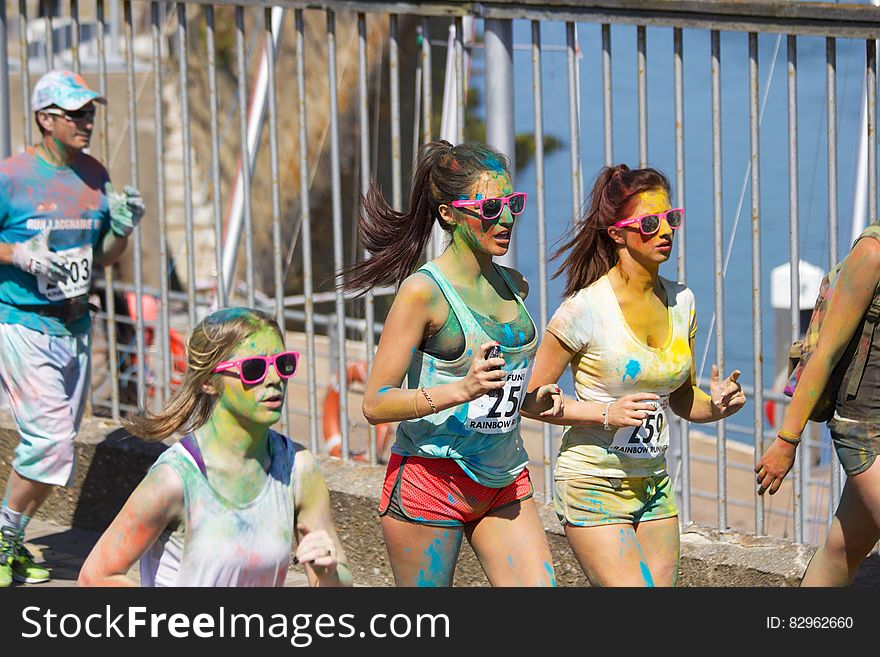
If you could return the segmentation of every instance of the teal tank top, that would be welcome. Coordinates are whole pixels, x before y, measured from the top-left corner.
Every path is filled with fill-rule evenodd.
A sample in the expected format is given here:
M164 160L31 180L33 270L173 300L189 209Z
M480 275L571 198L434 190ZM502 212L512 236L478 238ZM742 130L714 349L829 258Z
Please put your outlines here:
M405 456L454 459L466 474L478 483L488 487L501 488L513 482L529 461L519 432L520 408L524 399L537 345L536 330L525 332L517 331L510 340L500 341L507 379L501 395L486 395L470 402L419 418L400 422L392 452ZM442 272L432 263L428 263L418 270L427 273L436 281L460 325L465 337L465 349L456 360L443 360L419 350L414 351L407 377L407 388L414 390L455 382L465 377L482 343L492 340ZM515 284L504 269L496 266L499 273L513 294L522 312L527 312Z

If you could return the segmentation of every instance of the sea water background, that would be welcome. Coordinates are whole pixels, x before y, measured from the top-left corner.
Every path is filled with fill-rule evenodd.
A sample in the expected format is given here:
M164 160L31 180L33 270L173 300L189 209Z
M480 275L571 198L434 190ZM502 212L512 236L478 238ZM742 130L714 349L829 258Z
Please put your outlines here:
M751 251L750 189L746 187L741 213L737 212L749 160L748 34L721 32L721 85L724 252L733 244L724 284L725 374L738 367L742 383L753 384L752 256ZM707 377L715 357L714 329L710 331L714 310L714 291L711 78L710 35L708 31L683 30L685 182L687 284L696 294L699 327L696 340L697 367L708 344L708 356L702 375ZM770 270L788 261L790 249L789 220L787 80L786 36L759 35L759 104L773 67L761 130L761 256L764 386L772 386L779 363L774 363L774 313L770 303ZM531 203L516 225L515 238L518 266L534 287L526 306L538 320L538 258L551 256L553 247L572 225L571 178L568 125L567 53L552 46L565 46L565 24L546 22L542 24L542 45L552 47L542 53L544 131L560 139L564 146L545 158L546 204L548 253L538 253L536 203ZM827 271L828 265L826 58L825 38L799 37L797 43L799 210L800 257ZM865 65L864 41L837 40L837 80L839 253L844 255L850 243L858 136ZM675 179L673 29L649 28L647 32L648 71L648 163ZM598 25L580 24L581 146L585 199L604 160L601 31ZM614 160L638 167L637 55L635 27L614 26L612 30L613 68L612 72ZM531 50L514 50L515 126L517 133L534 131ZM536 188L534 162L517 170L515 188L533 192ZM484 89L484 52L476 51L472 64L470 85ZM514 21L514 44L531 44L531 27L528 21ZM549 282L549 317L562 300L562 279ZM671 280L677 278L676 251L660 272ZM739 424L752 425L753 411L746 407L737 419ZM751 442L751 437L728 433L732 439ZM569 374L562 383L573 394ZM557 263L548 263L548 273L554 273Z

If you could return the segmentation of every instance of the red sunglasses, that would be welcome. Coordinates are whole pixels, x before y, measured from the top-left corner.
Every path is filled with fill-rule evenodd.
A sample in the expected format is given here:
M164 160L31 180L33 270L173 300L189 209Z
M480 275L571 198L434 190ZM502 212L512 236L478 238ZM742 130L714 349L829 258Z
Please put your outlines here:
M295 351L287 351L270 356L253 356L235 360L219 362L212 372L216 373L223 372L237 367L239 376L242 383L250 385L258 384L266 378L270 364L274 366L280 378L286 380L294 376L297 370L300 353Z

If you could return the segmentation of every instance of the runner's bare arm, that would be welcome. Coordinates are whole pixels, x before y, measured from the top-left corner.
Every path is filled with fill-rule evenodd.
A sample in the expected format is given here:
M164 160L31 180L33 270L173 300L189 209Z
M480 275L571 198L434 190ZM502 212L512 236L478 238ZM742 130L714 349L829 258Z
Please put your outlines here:
M297 452L295 461L296 479L296 498L295 503L297 523L296 527L297 539L296 560L303 565L311 586L329 587L352 586L352 578L347 559L332 520L328 490L318 464L311 452L304 450Z
M79 586L137 586L126 574L134 564L150 547L166 528L181 522L184 515L184 502L182 481L169 465L161 465L151 470L131 495L116 517L92 549L81 569L78 580Z
M845 351L869 304L880 280L880 243L873 239L861 239L845 260L830 298L815 350L804 369L782 423L781 431L791 436L800 436L831 373ZM794 464L797 446L778 437L766 451L755 467L759 495L769 491L771 495L777 491Z
M713 363L710 378L710 390L708 394L697 386L694 353L695 343L692 337L690 340L691 364L689 379L670 395L670 407L675 414L689 421L697 423L709 423L728 417L740 410L747 400L738 381L741 372L735 369L725 380L720 380L718 368Z
M110 266L116 263L120 259L126 248L128 243L128 238L117 235L111 230L108 230L104 236L99 241L94 250L93 258L95 263L102 266Z
M546 331L539 347L528 387L530 392L548 384L556 384L567 366L576 355L552 332ZM639 426L647 416L646 411L656 410L651 402L659 399L658 395L651 393L636 393L624 396L612 403L608 413L609 426L619 427L628 426ZM558 416L544 416L537 418L549 423L561 425L604 425L604 413L606 404L599 402L575 400L566 400L562 414ZM523 409L523 414L529 417L537 417Z
M820 394L824 388L831 373L843 354L871 301L880 280L880 242L874 239L867 238L859 241L845 260L832 293L814 352L804 369L794 395L784 418L782 429L797 435L801 434Z
M504 373L500 370L489 371L492 366L503 367L504 359L483 360L482 355L491 343L481 345L481 353L476 355L470 371L463 380L426 389L435 408L419 390L400 389L412 358L424 338L440 328L445 320L448 307L441 291L428 276L416 273L405 280L401 286L386 320L364 393L363 414L371 424L411 419L463 404L484 394L487 390L503 388Z

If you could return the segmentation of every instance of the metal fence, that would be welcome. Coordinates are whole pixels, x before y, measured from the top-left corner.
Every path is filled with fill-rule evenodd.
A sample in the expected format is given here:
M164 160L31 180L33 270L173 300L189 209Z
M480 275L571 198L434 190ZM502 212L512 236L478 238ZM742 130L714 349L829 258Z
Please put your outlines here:
M210 308L235 302L266 308L302 336L308 364L302 399L288 405L288 413L308 419L311 449L321 447L319 392L336 372L345 372L352 351L361 349L370 365L379 324L374 301L395 291L377 289L361 305L315 280L316 265L330 261L334 270L361 256L351 220L354 212L342 208L346 175L355 191L365 192L372 177L387 177L394 208L402 208L405 197L404 173L417 142L437 138L435 101L444 82L431 62L453 48L455 139L463 140L468 111L466 72L473 58L482 56L486 72L487 140L513 156L513 107L532 104L535 188L526 190L535 199L538 323L543 333L551 307L548 278L548 194L571 194L569 222L584 205L584 153L594 153L605 165L615 162L615 120L622 105L637 107L638 165L647 166L650 130L673 134L675 205L686 206L685 31L709 36L711 151L711 195L715 360L725 372L725 221L722 140L722 31L747 41L748 85L734 92L748 96L748 129L737 137L749 143L753 378L757 385L746 389L755 411L747 426L718 422L715 458L691 455L688 423L680 423L680 452L671 467L677 474L682 521L691 521L693 500L714 499L718 529L727 530L729 505L755 509L752 532L765 535L768 512L762 498L732 499L728 493L728 471L752 467L728 463L728 431L751 435L756 462L773 432L765 426L764 402L786 400L763 386L764 298L761 258L762 217L759 34L786 35L789 261L799 263L798 44L807 37L825 39L825 99L826 122L828 264L838 261L838 187L837 44L842 40L863 44L861 84L866 91L868 221L877 219L876 112L876 35L880 33L880 11L870 6L766 1L596 0L528 0L475 3L445 2L201 2L178 3L102 0L0 2L0 156L34 142L28 94L40 70L62 66L93 75L102 94L117 93L124 83L124 100L99 113L96 154L105 164L127 159L127 170L114 173L150 193L154 231L147 241L144 224L134 233L132 269L123 278L108 268L98 285L106 297L101 317L107 355L104 385L96 387L92 408L116 418L137 404L160 404L172 391L175 376L174 331L181 336ZM809 523L824 525L841 488L837 461L827 482L810 474L818 442L805 440L793 475L792 510L775 510L793 520L792 540L803 542ZM563 101L544 92L545 57L565 53L570 175L563 181L545 176L545 109ZM601 122L584 128L579 26L596 26L601 53L587 73L601 80ZM612 85L613 56L629 46L611 43L613 32L635 25L635 83L622 100ZM669 125L648 124L650 66L670 71L672 84L662 101L674 106ZM348 405L349 381L338 376L342 458L351 459L350 418L364 419ZM356 41L356 84L350 85L348 59L340 70L339 18ZM543 424L540 441L544 492L549 491L556 430ZM256 167L268 166L269 221L255 217ZM717 490L701 490L692 484L692 463L715 463ZM419 33L414 79L403 80L402 39L412 39L414 25ZM671 58L648 62L648 43L672 31ZM330 252L314 253L316 217L331 224ZM339 118L354 118L357 146L346 156ZM295 155L281 155L279 125L289 115ZM829 504L821 513L809 502L810 485L829 487ZM206 223L195 225L194 189L205 186ZM678 231L677 279L686 282L685 230ZM542 36L555 26L565 30L565 44L542 46ZM481 26L485 43L464 41L465 20ZM154 256L158 285L145 284L144 255ZM167 222L172 201L180 206L182 238ZM791 302L790 335L795 340L800 332L800 307ZM306 98L325 84L324 108L316 113ZM800 298L799 267L791 267L790 300ZM379 459L375 430L370 430L365 461ZM513 43L513 24L529 26L530 41ZM531 68L514 67L514 50L529 50ZM314 204L315 178L328 181L320 209ZM294 249L299 251L301 274L293 285L289 276ZM281 37L292 14L293 49L285 51ZM211 280L199 282L197 260L211 262ZM293 83L280 116L278 88L282 81ZM266 226L272 238L255 254L254 237ZM172 263L186 272L179 290L172 290ZM177 80L174 116L169 115L168 85ZM200 181L194 171L193 152L207 162ZM169 148L165 135L180 131L179 153ZM204 72L208 83L193 91L194 69ZM144 297L158 300L156 316L146 316ZM451 24L456 29L451 40L431 39ZM154 144L144 143L143 123L151 123ZM268 124L268 150L259 148L263 123ZM238 155L240 166L222 165L230 150ZM416 93L412 105L401 97L402 84ZM207 126L191 117L207 105ZM319 342L329 368L319 375ZM140 101L151 81L152 109ZM212 232L213 239L196 244L198 230ZM182 199L169 193L171 183L182 184ZM318 120L323 125L317 144L311 129ZM259 285L255 273L262 266L269 272ZM243 276L236 276L236 262L243 257ZM231 75L218 78L219 61ZM697 299L705 317L708 299ZM515 74L532 85L514 84ZM118 307L122 297L134 312Z

